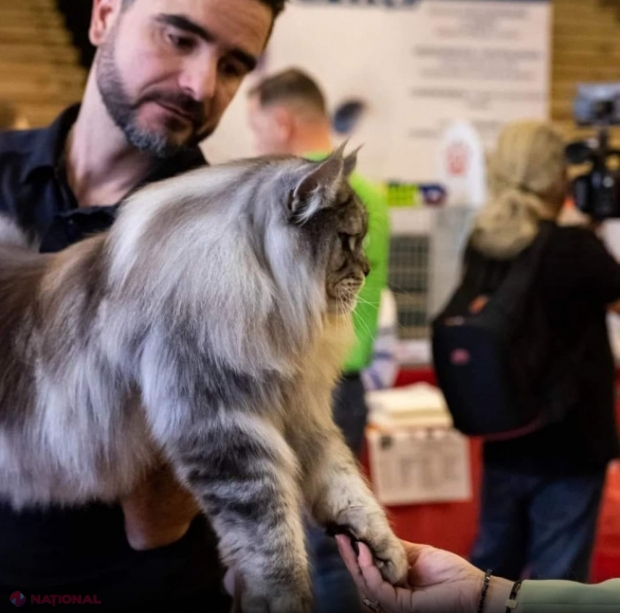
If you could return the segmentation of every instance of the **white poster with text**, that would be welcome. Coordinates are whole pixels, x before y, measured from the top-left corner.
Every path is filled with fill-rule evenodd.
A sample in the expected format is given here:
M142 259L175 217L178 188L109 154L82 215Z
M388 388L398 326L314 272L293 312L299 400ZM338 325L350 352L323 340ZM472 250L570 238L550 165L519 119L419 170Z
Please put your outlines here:
M456 120L468 121L474 126L487 150L493 146L498 132L506 122L518 119L546 119L548 112L551 23L551 3L543 0L292 0L278 20L260 68L248 79L217 132L205 145L205 151L212 162L255 154L246 114L246 91L258 78L291 67L304 69L319 82L326 94L330 111L334 112L348 102L357 101L363 104L364 112L349 134L336 135L336 140L349 136L353 145L364 144L360 157L360 171L375 179L402 181L437 181L437 153L444 129Z

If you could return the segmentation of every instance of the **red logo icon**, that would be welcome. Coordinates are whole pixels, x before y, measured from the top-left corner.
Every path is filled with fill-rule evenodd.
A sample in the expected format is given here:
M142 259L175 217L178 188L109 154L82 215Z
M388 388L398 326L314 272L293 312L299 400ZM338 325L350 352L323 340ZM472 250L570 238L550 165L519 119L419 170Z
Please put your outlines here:
M16 607L20 607L26 604L26 598L24 594L23 594L19 591L14 591L10 596L10 600L12 604Z
M452 364L459 366L469 364L471 357L468 351L464 349L455 349L451 354L451 360Z
M457 176L461 176L465 174L468 168L469 158L469 149L466 143L462 142L456 142L451 144L447 151L448 170L450 175Z

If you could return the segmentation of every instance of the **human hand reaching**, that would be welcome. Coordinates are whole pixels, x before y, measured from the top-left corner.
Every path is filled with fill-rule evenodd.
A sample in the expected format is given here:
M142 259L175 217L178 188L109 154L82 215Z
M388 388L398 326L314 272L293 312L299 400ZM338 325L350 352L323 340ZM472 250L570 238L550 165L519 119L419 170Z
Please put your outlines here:
M484 581L484 573L455 554L428 546L403 542L409 563L408 587L395 587L385 581L374 563L371 552L363 543L358 543L360 555L356 555L347 536L339 535L337 541L341 555L368 606L376 612L395 613L476 613ZM493 577L485 601L484 613L503 613L513 582Z

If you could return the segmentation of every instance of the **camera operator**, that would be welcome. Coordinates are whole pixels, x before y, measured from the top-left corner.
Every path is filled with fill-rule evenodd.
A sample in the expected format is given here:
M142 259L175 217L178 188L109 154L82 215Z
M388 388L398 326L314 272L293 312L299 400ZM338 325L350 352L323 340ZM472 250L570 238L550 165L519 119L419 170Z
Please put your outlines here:
M475 222L465 257L464 286L469 285L473 296L480 296L480 305L473 303L470 308L484 308L484 298L495 291L519 254L531 245L543 227L550 228L533 288L541 299L545 327L552 341L552 357L574 355L569 375L570 389L553 400L567 404L562 420L509 440L484 443L484 476L479 534L472 553L472 562L482 570L491 569L498 575L516 581L528 570L529 578L587 580L607 465L618 456L619 444L614 413L614 362L608 334L606 317L608 306L620 299L620 266L590 229L559 226L556 222L564 202L568 185L564 142L546 123L519 122L505 127L489 167L490 198Z

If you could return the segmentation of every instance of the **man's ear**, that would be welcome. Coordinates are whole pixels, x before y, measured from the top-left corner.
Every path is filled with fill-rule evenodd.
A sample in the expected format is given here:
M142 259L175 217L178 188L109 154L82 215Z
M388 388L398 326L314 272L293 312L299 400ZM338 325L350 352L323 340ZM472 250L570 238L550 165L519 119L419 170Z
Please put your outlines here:
M93 0L93 6L89 31L89 40L95 47L99 47L106 39L113 27L121 11L122 0Z
M313 164L298 182L291 195L289 206L290 213L295 220L303 223L312 217L321 209L335 204L335 196L339 185L342 180L344 161L341 154L335 153L322 162Z
M286 107L280 106L276 106L270 109L272 116L272 123L278 142L285 145L291 141L294 128L294 119L291 112Z

